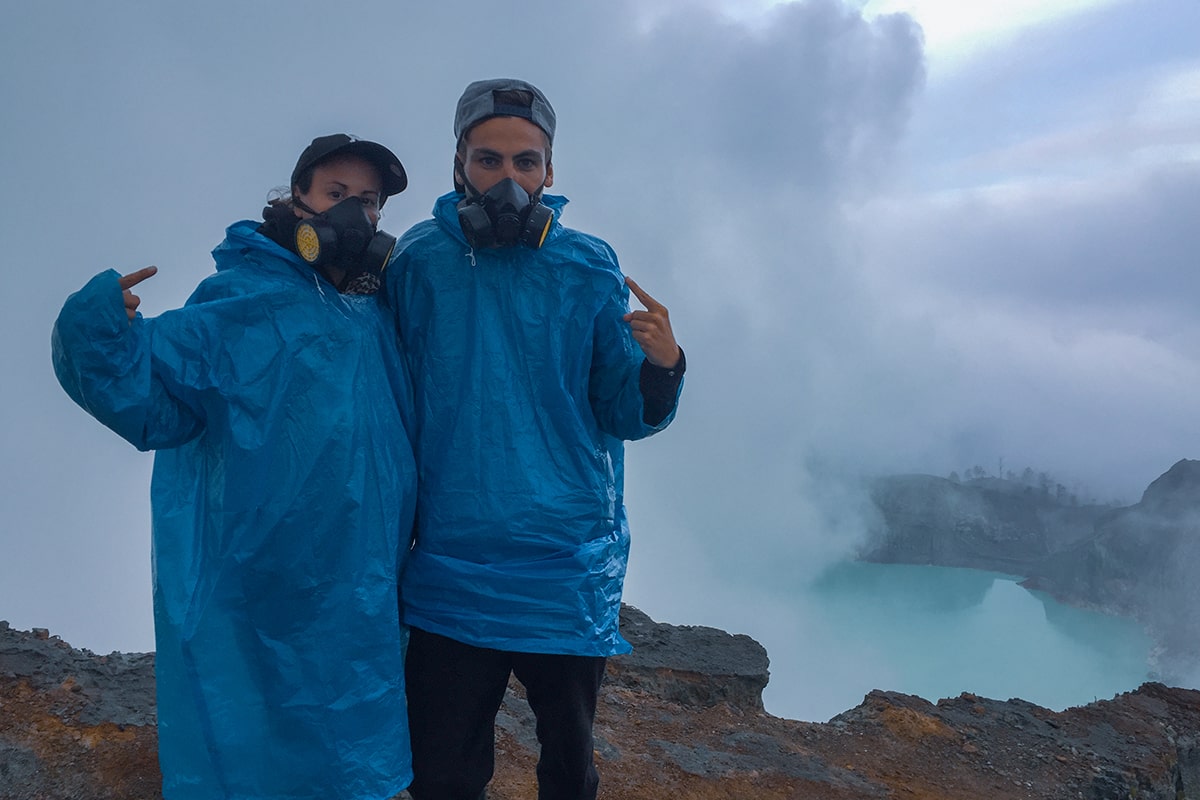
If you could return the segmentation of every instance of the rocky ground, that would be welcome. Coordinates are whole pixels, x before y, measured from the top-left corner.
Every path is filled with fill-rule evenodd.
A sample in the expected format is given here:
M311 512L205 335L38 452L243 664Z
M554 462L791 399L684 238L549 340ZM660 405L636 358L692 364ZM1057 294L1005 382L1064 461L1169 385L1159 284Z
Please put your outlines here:
M880 691L826 723L805 723L773 717L762 709L761 692L768 679L767 652L754 640L712 629L657 624L633 608L624 609L622 625L636 652L611 661L596 726L602 799L737 800L887 798L962 800L986 798L1200 800L1200 692L1147 683L1134 692L1058 713L1018 700L999 701L966 694L932 704L916 697ZM0 621L0 800L153 800L160 797L154 721L153 654L97 656L74 648L45 631L17 631ZM491 800L533 800L536 751L531 718L518 685L513 685L498 718L498 766L490 791Z

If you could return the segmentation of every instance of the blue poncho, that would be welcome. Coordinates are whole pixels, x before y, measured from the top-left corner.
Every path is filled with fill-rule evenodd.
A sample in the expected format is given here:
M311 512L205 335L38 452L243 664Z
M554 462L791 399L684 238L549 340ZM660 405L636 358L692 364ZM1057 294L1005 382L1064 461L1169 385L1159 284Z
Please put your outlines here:
M69 298L53 330L53 357L59 381L76 402L139 449L157 449L152 486L154 596L160 758L167 800L211 798L385 800L411 781L403 674L405 636L397 616L396 579L410 541L416 472L406 426L412 392L395 345L394 326L376 296L342 296L297 257L256 232L256 222L234 224L214 253L218 272L201 283L184 308L128 323L115 271L101 274Z
M417 538L401 580L405 620L412 626L477 646L522 652L605 656L630 650L618 631L619 607L629 548L629 534L623 504L623 440L640 439L668 426L675 411L655 427L643 423L639 375L644 356L621 317L628 312L628 291L611 247L597 238L563 227L557 220L566 199L548 196L543 200L555 210L555 223L542 249L517 246L471 251L463 235L454 209L461 194L439 197L433 219L416 225L402 237L388 272L388 289L415 386L417 422L416 450L421 467Z

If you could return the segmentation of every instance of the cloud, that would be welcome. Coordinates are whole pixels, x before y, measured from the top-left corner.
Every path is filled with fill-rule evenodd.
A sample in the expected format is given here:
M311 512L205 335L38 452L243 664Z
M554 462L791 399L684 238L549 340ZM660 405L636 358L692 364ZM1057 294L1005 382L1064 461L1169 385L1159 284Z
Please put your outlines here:
M179 305L212 265L207 253L232 218L254 215L310 136L343 127L391 143L407 165L412 187L388 205L384 225L397 231L427 214L433 196L448 187L451 112L460 87L484 74L515 74L539 82L556 104L562 121L555 157L559 187L573 199L566 221L610 238L631 274L676 311L681 336L694 362L682 424L652 446L668 462L731 460L746 477L736 486L710 488L752 492L755 510L749 525L763 536L809 507L802 441L812 426L791 423L819 391L796 381L810 355L837 374L837 363L819 354L829 342L855 341L854 325L840 321L836 305L856 292L852 276L837 268L839 198L869 190L884 170L923 79L919 35L904 17L867 21L834 0L812 0L776 9L760 22L739 22L714 7L673 5L651 15L635 4L571 7L535 2L520 16L473 14L442 7L400 10L377 4L373 30L396 30L396 43L359 54L328 51L327 41L357 41L363 20L317 13L320 5L300 2L286 18L266 9L240 9L235 20L210 7L123 13L77 4L61 9L51 38L45 13L31 10L5 33L6 90L22 123L5 133L8 174L29 190L2 222L17 258L39 272L35 291L5 328L22 388L6 393L6 408L25 407L29 427L9 413L6 432L29 461L5 460L15 499L5 512L8 529L39 528L46 536L25 543L27 559L62 575L63 584L108 600L78 614L12 614L16 624L50 624L86 646L149 647L101 617L136 618L147 602L144 582L116 588L94 574L117 536L122 557L145 569L147 457L133 453L64 400L48 368L48 325L65 296L101 268L158 264L161 273L142 292L146 314ZM663 486L692 470L668 467L631 498L652 518ZM59 590L31 578L6 590L48 609ZM731 520L744 505L695 499L697 513L712 507ZM79 549L82 564L62 557L64 541ZM757 409L746 408L746 392L757 395Z
M1147 330L1164 327L1162 313L1169 310L1171 327L1192 324L1187 297L1200 289L1192 267L1200 235L1189 222L1200 210L1200 166L1199 162L1105 175L1091 180L1055 181L1031 180L915 197L906 195L880 200L863 210L863 230L871 264L879 279L894 285L899 282L977 304L1019 305L1020 309L1086 320L1101 312L1107 325L1122 325Z
M1131 5L1128 0L981 0L968 4L947 0L867 0L861 5L868 18L886 14L908 14L918 21L924 33L926 52L940 69L952 69L986 52L994 52L1012 44L1014 40L1040 30L1060 28L1081 18L1085 19L1120 3Z
M1198 445L1184 408L1200 389L1200 372L1196 359L1200 333L1188 300L1198 288L1192 267L1200 238L1187 221L1200 212L1200 167L1177 165L1069 183L1036 181L927 196L902 195L863 206L858 231L866 279L874 296L887 302L900 319L899 330L921 323L943 354L951 354L958 370L909 362L929 382L924 404L942 410L941 422L923 430L925 441L952 441L951 431L991 431L984 439L969 438L975 459L986 465L1001 457L1066 474L1103 498L1135 499L1143 486Z
M288 10L223 3L130 10L75 3L23 7L0 32L0 90L16 121L2 133L0 155L10 190L0 222L16 299L0 322L7 371L0 393L6 499L0 518L8 558L0 560L0 615L21 626L41 625L92 649L149 649L148 456L137 454L69 403L49 372L49 325L65 297L100 268L161 267L142 293L147 314L179 305L212 267L208 253L231 220L254 216L310 138L339 128L382 140L402 156L410 189L387 204L383 225L395 234L426 215L435 196L449 188L453 102L469 80L506 73L535 81L559 110L555 189L572 198L564 221L610 240L628 272L668 307L689 361L687 386L676 425L662 435L630 446L627 494L635 539L627 596L654 615L685 623L732 624L750 615L736 598L810 577L851 548L868 512L852 492L860 473L897 471L946 472L999 459L1127 497L1200 444L1192 428L1198 337L1191 313L1198 177L1188 154L1197 45L1182 31L1195 5L1172 0L1135 15L1119 2L1043 26L927 79L921 29L905 15L865 17L855 4L804 0L753 13L695 2L567 4L538 0L515 10L503 4L361 5L364 16L330 15L316 2L293 2Z

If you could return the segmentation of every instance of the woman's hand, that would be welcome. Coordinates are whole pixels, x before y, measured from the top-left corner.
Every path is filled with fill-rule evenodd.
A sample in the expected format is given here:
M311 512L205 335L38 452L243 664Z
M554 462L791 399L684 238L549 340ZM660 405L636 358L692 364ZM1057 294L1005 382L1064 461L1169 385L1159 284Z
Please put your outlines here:
M125 309L130 323L135 317L141 299L130 290L138 284L156 274L157 266L149 266L123 276L119 280L119 284L123 292Z

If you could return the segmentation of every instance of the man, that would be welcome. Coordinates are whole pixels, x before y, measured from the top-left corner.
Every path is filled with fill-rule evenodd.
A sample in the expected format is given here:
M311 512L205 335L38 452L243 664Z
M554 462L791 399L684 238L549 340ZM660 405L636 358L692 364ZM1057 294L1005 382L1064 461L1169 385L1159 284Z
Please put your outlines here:
M631 650L617 629L629 543L623 500L623 441L643 438L667 427L674 415L685 365L665 308L623 275L607 243L559 224L565 198L542 194L553 182L554 111L540 90L521 80L499 79L471 83L459 99L455 119L454 191L437 199L433 219L415 225L397 244L397 256L386 272L390 297L414 380L417 418L416 449L420 472L415 543L401 580L401 605L412 635L407 663L415 778L411 791L415 800L477 800L493 774L495 717L511 673L521 681L537 720L539 800L595 798L598 780L593 760L592 724L606 657ZM630 289L647 310L629 312Z

